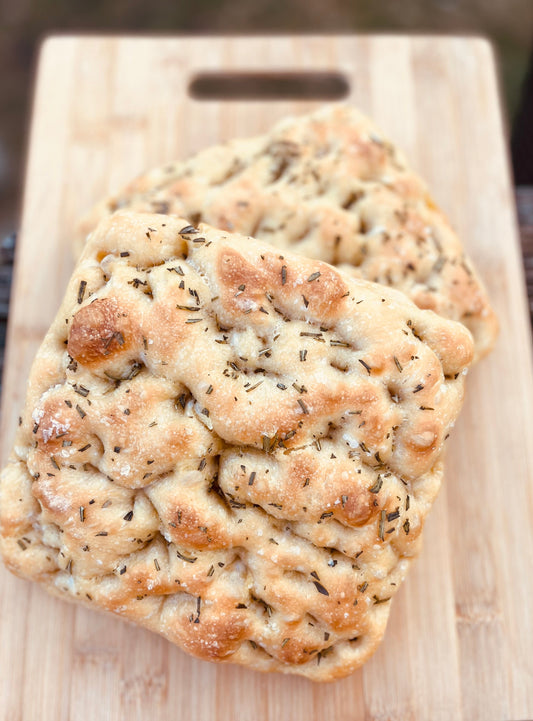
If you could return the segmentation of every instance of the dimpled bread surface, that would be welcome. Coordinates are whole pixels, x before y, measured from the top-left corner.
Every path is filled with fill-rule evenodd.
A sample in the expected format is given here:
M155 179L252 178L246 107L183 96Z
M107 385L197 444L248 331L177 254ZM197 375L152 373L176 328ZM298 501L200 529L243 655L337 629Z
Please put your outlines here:
M390 603L420 545L422 526L440 486L442 450L462 403L465 374L474 354L471 334L464 326L417 307L398 291L348 276L329 265L243 237L173 217L123 212L104 219L89 240L69 284L64 301L35 359L12 455L0 478L0 543L5 562L14 573L41 582L50 592L118 615L156 631L200 659L233 662L261 670L301 674L315 680L339 679L361 665L375 650L385 630Z
M336 265L352 275L403 290L418 306L465 324L474 336L476 360L487 354L495 342L498 324L485 290L452 227L429 195L426 185L408 165L404 157L369 119L347 106L329 106L312 114L283 120L266 135L211 147L183 162L169 164L143 175L115 196L99 204L82 222L75 247L79 251L85 238L101 217L121 208L175 214L225 229L253 236L282 248Z

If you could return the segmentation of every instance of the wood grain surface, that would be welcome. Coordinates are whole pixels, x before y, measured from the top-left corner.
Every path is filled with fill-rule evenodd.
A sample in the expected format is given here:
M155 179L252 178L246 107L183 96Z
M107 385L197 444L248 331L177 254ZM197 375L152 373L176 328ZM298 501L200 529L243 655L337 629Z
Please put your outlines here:
M426 526L424 550L396 598L383 644L367 665L347 679L327 685L194 660L159 637L115 619L51 598L39 588L0 570L0 720L5 721L176 719L227 721L333 720L396 721L515 721L533 717L533 487L533 392L531 340L493 56L490 46L481 39L394 36L288 37L270 38L165 38L65 37L48 39L42 47L37 77L20 236L17 249L3 391L1 450L5 461L12 440L31 359L58 306L72 266L70 247L76 217L100 197L150 166L188 155L213 142L261 132L286 113L307 111L319 103L288 101L198 101L188 97L188 83L201 70L340 70L350 80L349 100L371 115L406 152L456 226L487 285L502 324L495 352L470 373L464 411L455 428L448 451L446 481Z

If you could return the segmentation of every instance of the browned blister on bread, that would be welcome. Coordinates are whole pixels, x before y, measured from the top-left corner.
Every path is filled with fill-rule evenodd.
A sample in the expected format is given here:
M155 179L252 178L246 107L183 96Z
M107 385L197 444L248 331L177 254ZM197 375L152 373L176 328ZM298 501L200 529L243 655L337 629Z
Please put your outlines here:
M465 374L474 354L471 336L464 326L414 306L402 293L346 275L334 267L247 238L168 216L120 213L104 220L90 239L72 277L63 304L38 353L31 374L27 400L11 458L0 479L0 544L7 566L17 574L40 582L55 594L121 615L160 633L197 657L328 680L346 675L370 657L384 633L391 600L419 547L423 521L440 486L442 449L461 406Z
M497 336L497 321L483 286L452 227L429 195L428 189L399 152L370 121L355 110L337 105L306 116L284 120L266 135L208 148L190 159L153 170L133 182L121 192L97 206L82 222L76 248L80 248L87 233L94 228L99 218L120 208L180 215L224 229L253 236L285 249L336 265L353 276L377 282L402 290L420 307L466 324L474 336L476 359L488 354Z

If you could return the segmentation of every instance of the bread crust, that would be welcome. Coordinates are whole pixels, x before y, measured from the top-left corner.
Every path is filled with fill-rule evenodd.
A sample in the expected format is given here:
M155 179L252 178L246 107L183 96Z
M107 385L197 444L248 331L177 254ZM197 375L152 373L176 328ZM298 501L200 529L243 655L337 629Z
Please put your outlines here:
M38 353L31 372L27 400L10 461L0 477L0 548L10 571L39 582L56 595L114 613L156 631L201 659L239 663L261 670L300 674L315 680L331 680L348 674L367 659L383 637L391 600L419 548L423 521L440 486L442 449L462 403L465 373L473 357L473 341L466 327L414 306L401 292L350 277L331 266L246 238L169 216L120 213L103 220L88 243L70 281L64 301Z
M265 135L209 148L190 158L148 172L99 205L83 219L76 244L77 253L100 218L122 207L140 211L170 213L206 222L215 227L253 236L282 248L336 265L352 275L387 285L404 291L418 306L465 324L474 336L477 360L487 354L494 345L498 329L497 319L479 277L447 219L431 197L427 187L398 150L370 120L351 107L330 106L312 114L284 120Z

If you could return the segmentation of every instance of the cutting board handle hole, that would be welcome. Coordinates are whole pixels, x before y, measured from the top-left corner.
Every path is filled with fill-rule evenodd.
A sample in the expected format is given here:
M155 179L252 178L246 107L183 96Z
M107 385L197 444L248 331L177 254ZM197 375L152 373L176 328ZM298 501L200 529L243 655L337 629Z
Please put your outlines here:
M319 71L315 72L204 72L197 74L190 82L188 90L191 97L199 101L220 100L326 100L331 101L344 99L351 89L347 78L339 72Z

